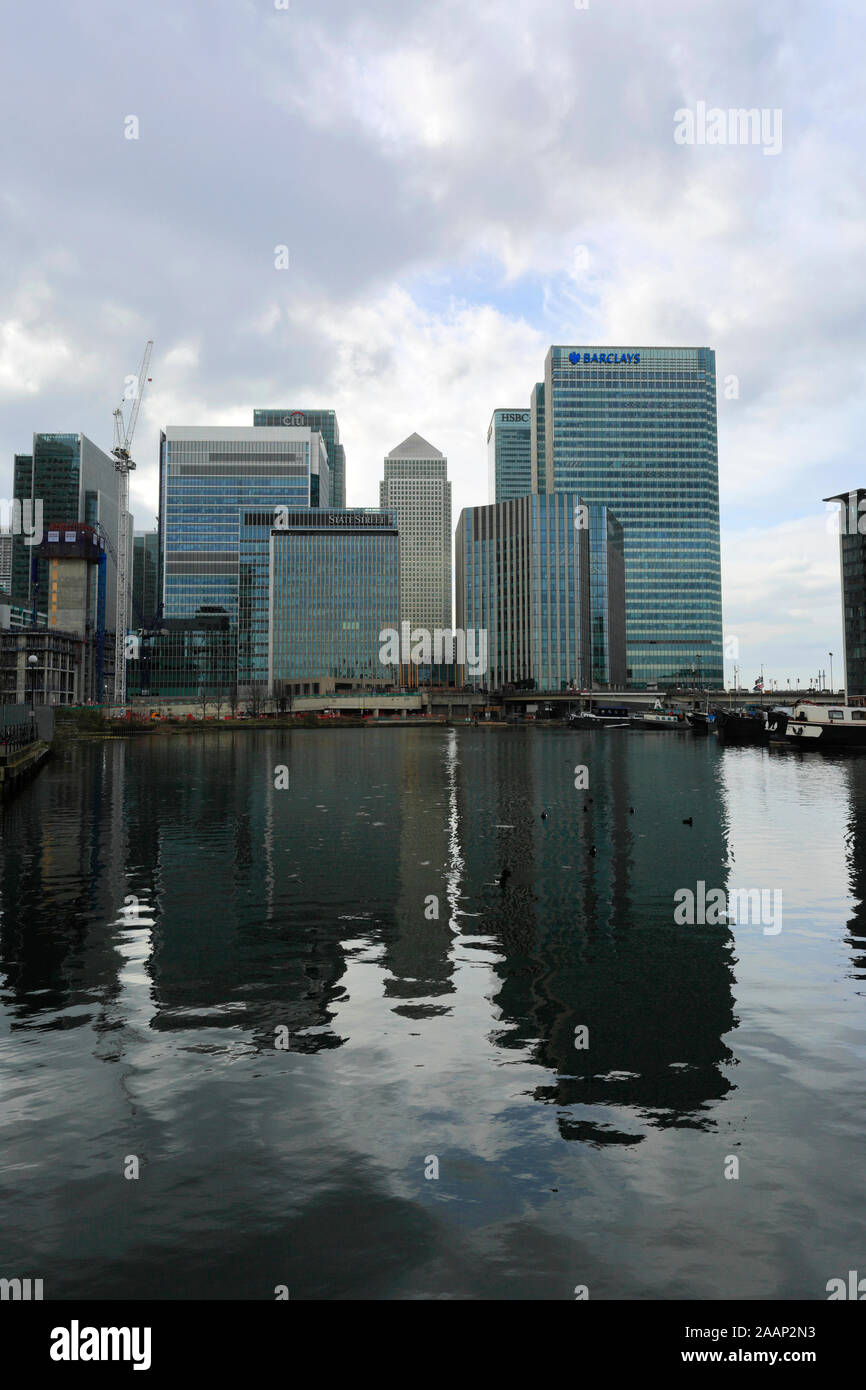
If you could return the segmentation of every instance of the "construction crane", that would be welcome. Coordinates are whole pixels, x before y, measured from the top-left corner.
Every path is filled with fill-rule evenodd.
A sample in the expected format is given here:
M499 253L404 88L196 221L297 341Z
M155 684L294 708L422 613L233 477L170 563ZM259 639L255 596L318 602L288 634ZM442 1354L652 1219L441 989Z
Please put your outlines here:
M118 478L117 594L115 628L115 658L114 703L125 704L126 688L125 640L129 612L129 593L131 570L129 527L129 473L136 466L129 455L146 382L153 341L148 339L141 364L128 420L124 423L123 404L114 410L114 444L112 451Z

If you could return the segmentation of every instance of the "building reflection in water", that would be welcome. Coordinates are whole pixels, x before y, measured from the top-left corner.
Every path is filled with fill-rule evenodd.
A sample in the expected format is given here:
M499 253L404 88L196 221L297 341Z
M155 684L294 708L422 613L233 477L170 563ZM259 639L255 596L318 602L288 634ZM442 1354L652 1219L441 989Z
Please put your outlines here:
M492 738L479 732L472 748L461 747L460 805L468 881L487 884L483 925L503 950L496 1001L503 1013L497 1044L547 1068L552 1080L534 1091L538 1100L556 1106L562 1136L600 1144L637 1144L648 1126L710 1125L712 1107L732 1086L725 1069L734 1059L725 1039L734 1027L732 934L726 926L674 925L674 892L683 887L727 887L728 860L725 804L711 746L673 734L641 735L610 730L602 734L544 731ZM576 766L588 766L589 786L584 792L574 786ZM474 789L494 783L496 798L479 799ZM575 1046L580 1028L588 1029L588 1048ZM663 766L670 780L661 788L656 779ZM655 738L667 742L663 760Z
M853 913L847 922L846 946L850 950L854 979L866 979L866 761L843 753L838 755L843 765L849 800L849 813L845 836L845 852L847 861L851 894L855 901Z
M384 983L385 997L395 1000L394 1013L417 1019L448 1015L451 1011L448 997L454 993L451 925L459 897L460 857L458 830L454 821L456 772L456 740L452 730L441 738L424 731L410 735L403 745L398 769L399 847L394 863L398 870L392 922L384 934L385 947L381 963L388 973Z
M12 1017L39 1027L95 1027L98 1055L113 1060L123 1054L125 1026L141 1034L215 1031L201 1046L273 1050L276 1028L288 1028L294 1051L316 1052L343 1044L338 1015L357 941L373 947L390 1011L448 1029L462 964L486 961L493 983L487 1010L464 1015L493 1033L498 1050L544 1067L550 1079L534 1091L539 1101L555 1106L562 1134L595 1142L637 1142L647 1125L708 1125L709 1107L729 1090L727 1036L734 1027L732 942L726 927L674 925L672 903L679 887L727 886L727 814L711 745L666 735L663 759L651 735L469 730L384 732L371 744L352 732L154 738L133 753L121 742L71 751L34 792L7 809L0 881L0 949ZM129 894L143 905L138 925L122 912ZM574 788L575 765L589 768L589 790ZM275 765L289 766L290 789L275 787ZM589 1029L589 1049L574 1046L578 1027ZM852 942L862 940L859 917L852 924ZM438 900L438 916L425 915L431 897Z

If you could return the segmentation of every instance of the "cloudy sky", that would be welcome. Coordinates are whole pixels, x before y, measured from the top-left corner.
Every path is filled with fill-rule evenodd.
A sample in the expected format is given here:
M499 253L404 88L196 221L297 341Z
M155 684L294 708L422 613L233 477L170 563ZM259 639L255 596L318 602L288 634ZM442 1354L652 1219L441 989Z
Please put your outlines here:
M157 430L168 424L251 424L254 405L335 407L347 453L348 503L377 505L383 455L415 429L447 453L456 508L487 501L486 430L493 407L526 405L550 343L706 344L717 349L725 632L739 641L742 676L801 677L841 661L838 550L821 497L866 481L860 450L866 412L861 346L866 305L862 6L855 0L565 0L207 0L152 0L146 5L44 0L8 11L0 60L4 149L0 195L0 495L10 497L13 452L28 452L33 431L81 430L107 449L125 375L136 371L146 338L154 338L153 380L139 420L132 496L137 528L151 526L157 506ZM675 112L700 104L781 111L782 146L677 144ZM276 247L288 247L288 269L275 268Z

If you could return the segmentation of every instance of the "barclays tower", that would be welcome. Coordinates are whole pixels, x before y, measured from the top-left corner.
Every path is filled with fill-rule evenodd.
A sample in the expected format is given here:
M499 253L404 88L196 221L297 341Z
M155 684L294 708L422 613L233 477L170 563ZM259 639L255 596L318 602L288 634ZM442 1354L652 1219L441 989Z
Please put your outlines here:
M715 355L710 348L552 346L546 356L543 398L543 430L533 431L533 446L545 456L532 458L532 470L540 491L577 493L590 505L608 506L622 524L625 566L627 681L633 688L667 684L722 686L723 670Z

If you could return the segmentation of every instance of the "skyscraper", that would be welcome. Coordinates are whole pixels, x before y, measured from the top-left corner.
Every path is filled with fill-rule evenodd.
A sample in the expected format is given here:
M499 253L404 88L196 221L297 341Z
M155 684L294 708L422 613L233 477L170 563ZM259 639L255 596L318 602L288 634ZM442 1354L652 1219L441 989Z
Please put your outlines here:
M488 671L472 675L467 669L467 679L492 689L529 682L538 690L557 691L570 686L589 687L592 659L590 536L586 507L576 494L559 493L552 495L533 494L501 503L464 509L458 522L456 545L456 597L458 626L467 631L487 632Z
M721 685L723 679L715 355L710 348L615 348L552 346L546 357L544 391L544 492L578 492L587 503L610 506L623 526L627 607L627 655L629 683L637 686L681 680L696 667L703 685ZM541 490L541 453L535 461Z
M118 478L113 459L80 433L58 434L36 433L33 437L32 454L15 456L13 489L15 499L22 504L29 503L32 515L41 515L44 531L53 523L80 522L95 527L101 524L116 552L118 541ZM12 555L12 600L27 608L32 602L31 559L37 547L27 544L27 537L20 533L13 536ZM113 630L116 605L116 567L109 558L106 576L106 620L108 628ZM47 564L44 557L37 557L38 605L44 608L47 589Z
M277 693L288 688L296 694L318 694L359 685L387 686L396 682L396 667L384 665L380 659L383 630L400 628L400 543L396 519L392 513L370 509L311 509L288 513L270 533L271 554L269 688Z
M380 509L396 512L400 534L401 592L402 621L430 632L451 627L452 601L451 485L447 479L447 458L417 433L413 433L384 458L384 479L380 484Z
M133 604L130 622L134 628L142 623L148 626L156 615L158 604L159 552L159 533L155 530L147 532L135 532L133 542L132 596Z
M329 505L329 473L327 452L320 432L307 426L278 427L169 427L161 434L160 508L161 591L165 618L194 618L198 613L226 615L238 650L238 679L241 684L267 680L267 608L269 532L275 509Z
M328 506L346 508L346 498L345 450L340 441L339 426L335 411L280 408L254 409L254 426L307 426L322 433L328 455L330 478L330 495Z
M530 403L531 420L530 425L531 471L532 491L544 493L546 489L544 386L544 382L535 384L531 394Z
M499 502L526 495L532 491L531 446L531 415L529 410L516 408L494 410L487 433L489 502Z
M0 593L11 596L12 549L12 532L0 528Z
M842 504L839 511L840 555L843 625L843 663L846 699L866 697L866 533L866 489L857 489L827 498L824 502L838 502Z
M592 685L621 689L626 686L627 675L625 565L623 527L608 507L592 506L589 510L591 610L592 618Z

